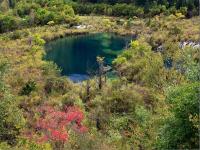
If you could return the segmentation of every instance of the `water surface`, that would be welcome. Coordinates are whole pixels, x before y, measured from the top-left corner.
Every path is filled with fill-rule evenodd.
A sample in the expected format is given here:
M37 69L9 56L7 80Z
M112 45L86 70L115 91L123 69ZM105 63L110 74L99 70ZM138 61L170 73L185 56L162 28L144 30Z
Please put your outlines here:
M110 33L95 33L97 34L77 35L55 40L48 43L47 42L46 48L47 52L46 59L49 60L54 61L62 70L62 75L65 75L75 82L81 81L87 79L89 74L90 75L95 74L96 71L98 67L96 60L97 55L98 56L105 57L105 64L107 65L111 65L114 58L116 58L128 44L130 40L130 37L125 37Z

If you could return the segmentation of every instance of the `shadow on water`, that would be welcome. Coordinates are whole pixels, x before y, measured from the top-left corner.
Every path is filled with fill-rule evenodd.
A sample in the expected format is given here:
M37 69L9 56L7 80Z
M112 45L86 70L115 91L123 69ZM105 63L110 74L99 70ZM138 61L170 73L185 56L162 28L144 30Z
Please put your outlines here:
M132 37L128 36L122 36L111 33L97 33L93 34L73 36L72 36L52 41L46 44L46 48L47 54L45 59L48 60L55 62L62 70L62 75L64 75L68 76L71 80L75 82L78 82L89 79L88 73L95 73L98 67L96 60L97 55L98 56L105 57L105 61L106 65L111 65L114 58L116 58L128 44Z

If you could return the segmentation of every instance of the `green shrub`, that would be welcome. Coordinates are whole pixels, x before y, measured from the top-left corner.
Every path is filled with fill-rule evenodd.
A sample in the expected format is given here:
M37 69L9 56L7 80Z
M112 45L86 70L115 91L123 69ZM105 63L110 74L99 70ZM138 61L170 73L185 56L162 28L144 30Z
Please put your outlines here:
M36 85L35 81L30 81L32 80L29 81L23 86L21 91L20 94L23 95L30 95L32 91L36 90Z
M187 7L180 7L179 12L183 14L184 15L186 15L188 10Z
M170 30L169 34L174 35L179 35L183 33L181 32L183 32L181 28L177 26L173 26Z
M26 31L23 31L18 30L14 31L9 34L9 38L13 40L20 39L28 36L30 34Z
M10 147L6 144L1 142L6 142L10 144L16 144L17 136L19 136L20 132L20 130L24 127L25 123L25 119L23 118L23 114L21 110L19 109L18 104L17 98L12 95L8 86L5 82L4 80L7 72L8 66L7 62L6 61L2 61L2 57L0 60L0 150L2 148L8 148Z
M165 121L162 127L161 127L157 145L158 150L159 149L198 149L199 145L199 133L198 135L199 121L199 83L191 83L193 84L188 84L180 86L174 88L174 87L168 92L166 101L171 105L170 110L172 114L172 115L165 119Z
M67 92L69 83L65 80L63 79L65 78L51 78L47 79L47 80L44 88L46 93L49 94L54 93L58 93L63 94Z
M159 15L159 14L167 12L165 11L167 10L165 5L154 5L153 7L149 9L149 12L151 16Z
M21 37L21 32L17 31L14 31L10 36L11 39L15 40L16 39L20 39Z
M49 21L47 24L47 25L52 26L56 23L53 21Z
M55 16L54 13L43 8L39 8L36 12L36 19L35 17L36 21L36 24L43 25L45 25L50 21L54 20Z
M16 18L16 17L9 15L5 15L0 13L0 33L1 33L17 29L19 26L19 19Z
M60 75L61 69L59 68L58 67L54 62L48 62L50 61L47 62L42 66L43 74L47 76L51 76L54 75L52 76L56 75L56 76Z
M5 142L1 142L0 145L0 149L3 150L12 150L11 146L9 145Z
M45 40L41 38L42 37L38 34L37 34L33 36L33 41L35 45L42 46L45 44Z
M14 10L15 13L21 17L25 17L25 16L29 15L32 9L34 10L38 10L36 9L40 8L40 5L39 5L35 3L28 3L24 2L20 2L18 3L17 4L17 5Z

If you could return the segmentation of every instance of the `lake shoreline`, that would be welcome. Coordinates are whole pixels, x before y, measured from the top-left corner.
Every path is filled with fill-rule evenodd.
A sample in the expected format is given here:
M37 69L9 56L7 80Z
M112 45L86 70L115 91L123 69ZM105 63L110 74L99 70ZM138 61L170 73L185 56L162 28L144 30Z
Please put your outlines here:
M30 57L28 53L26 52L30 50L29 42L28 44L28 42L30 37L37 35L39 36L47 42L61 38L62 38L73 35L77 35L93 33L111 32L113 33L124 36L125 35L131 35L135 36L138 35L147 36L149 41L150 37L154 35L156 31L151 30L147 25L146 27L145 20L143 19L136 19L134 20L135 22L130 29L126 28L122 25L115 25L107 27L102 23L103 18L104 19L109 19L112 21L110 22L115 22L117 18L112 17L98 16L83 16L85 17L80 16L82 24L94 25L91 29L75 29L66 27L66 25L57 25L51 26L47 25L38 27L26 28L21 30L17 30L12 32L5 33L0 35L0 43L1 41L0 49L3 55L13 62L11 63L16 65L25 64L26 62L24 58L25 57ZM47 61L42 59L42 58L45 54L44 46L40 46L40 48L38 52L39 54L33 59L38 59L39 62L48 63L50 63ZM190 32L185 29L184 31L183 29L184 35L183 37L190 33L188 37L187 38L194 40L198 38L196 29L192 32ZM12 55L14 56L16 55L19 59L18 61L14 61ZM185 24L191 20L184 20L181 22L186 22ZM193 21L198 19L199 18L193 18L191 22ZM16 36L16 32L17 34L18 35L20 32L20 36ZM158 36L155 36L157 38L163 39ZM25 68L23 69L27 70L30 68ZM127 19L123 20L127 21ZM162 17L159 18L163 19ZM90 19L93 18L95 19Z
M71 36L49 42L45 46L46 54L44 60L52 61L58 65L62 70L61 74L69 77L73 81L77 82L78 81L82 81L88 79L87 75L91 76L95 76L97 74L98 66L96 59L99 56L104 58L104 65L111 66L113 61L117 56L121 54L123 50L127 48L129 44L132 39L130 36L122 36L114 33L110 33L106 32L100 33L91 33L83 35L76 36L76 35Z

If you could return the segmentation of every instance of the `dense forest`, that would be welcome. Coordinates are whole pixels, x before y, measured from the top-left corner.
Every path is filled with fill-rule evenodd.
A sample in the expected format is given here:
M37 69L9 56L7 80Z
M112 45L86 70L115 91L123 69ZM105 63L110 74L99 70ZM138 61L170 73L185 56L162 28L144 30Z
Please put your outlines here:
M199 120L200 78L200 33L199 0L0 0L0 150L168 150L175 149L186 150L199 149L199 136L200 124ZM95 33L113 33L117 35L134 37L120 54L116 55L111 65L111 69L115 76L109 78L105 58L99 55L96 59L98 69L95 75L79 83L75 83L66 76L62 75L62 68L54 62L45 60L46 52L45 48L46 44L57 39L73 36L82 36Z
M72 5L76 12L82 14L87 14L92 13L109 15L120 16L144 16L152 16L157 15L161 13L167 14L174 13L178 10L182 13L184 14L188 14L188 16L197 15L198 13L199 1L197 0L76 0L74 1L79 2Z
M18 0L20 1L14 0L2 0L0 10L1 10L0 17L1 24L0 25L0 33L13 30L31 26L44 25L51 21L55 24L62 24L66 23L71 25L75 25L77 23L77 19L74 13L78 14L87 15L93 14L100 15L116 16L118 17L122 16L127 17L150 17L161 14L168 15L172 14L181 13L189 18L198 15L198 0L191 0L182 2L182 0L176 1L154 1L121 1L117 2L109 1L105 1L105 3L96 1L81 1L75 2L67 0L68 1L59 0L55 1L41 0Z

